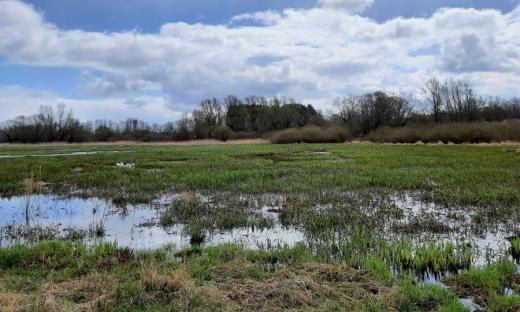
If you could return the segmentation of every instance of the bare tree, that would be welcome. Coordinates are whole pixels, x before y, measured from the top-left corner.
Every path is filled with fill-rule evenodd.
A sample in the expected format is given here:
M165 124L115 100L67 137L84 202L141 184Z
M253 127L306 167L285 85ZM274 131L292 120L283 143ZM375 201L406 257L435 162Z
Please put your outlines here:
M432 110L435 124L441 121L441 116L443 107L442 94L442 86L439 80L432 78L425 83L421 90L432 106Z
M55 129L54 112L52 107L47 105L43 105L45 106L40 106L39 110L39 114L37 116L38 121L42 128L42 141L47 142L54 141L55 137Z

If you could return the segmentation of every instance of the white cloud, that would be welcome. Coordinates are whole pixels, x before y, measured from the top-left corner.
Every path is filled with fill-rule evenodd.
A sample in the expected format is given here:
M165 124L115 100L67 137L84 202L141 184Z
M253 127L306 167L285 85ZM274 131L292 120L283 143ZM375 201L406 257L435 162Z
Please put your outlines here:
M362 12L374 4L374 0L318 0L318 4L324 8L331 9L338 9L345 10L351 13L357 13Z
M251 13L246 13L235 16L231 18L231 22L252 21L256 21L261 23L265 25L273 25L280 21L282 17L280 13L276 11L269 10L267 11L263 11Z
M122 121L129 117L137 118L149 122L158 122L163 123L181 118L182 112L169 107L167 98L159 96L142 96L134 98L121 98L111 97L100 99L77 99L65 98L51 92L31 90L18 86L4 86L0 88L0 111L2 112L0 122L22 115L32 115L36 113L41 105L49 105L54 107L58 104L62 103L74 111L74 116L83 121L93 121L97 119L109 119L115 121Z
M428 76L435 75L440 78L451 76L468 79L484 94L495 94L499 91L509 95L519 90L511 87L520 83L520 7L507 14L494 10L458 9L441 9L428 18L397 18L382 23L354 14L368 8L373 1L348 0L321 0L314 9L287 9L282 12L267 11L240 15L231 19L230 24L218 25L171 23L163 25L158 33L121 32L107 33L60 29L49 23L32 7L20 1L0 1L0 54L12 61L37 66L66 66L93 69L82 74L88 89L97 95L103 95L110 99L104 105L126 105L124 100L117 100L115 104L110 104L113 99L123 99L129 94L161 92L170 96L162 105L176 111L189 111L201 98L232 93L243 96L250 94L291 96L303 101L312 101L322 108L336 96L347 93L361 93L380 88L390 91L417 92L419 86ZM260 25L238 26L233 23L246 20L258 21ZM432 51L419 55L415 51Z

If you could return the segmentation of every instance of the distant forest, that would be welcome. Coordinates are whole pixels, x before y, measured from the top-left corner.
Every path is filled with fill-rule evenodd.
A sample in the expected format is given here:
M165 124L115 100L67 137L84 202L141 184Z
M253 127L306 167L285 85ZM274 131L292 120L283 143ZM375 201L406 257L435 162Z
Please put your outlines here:
M477 95L471 87L462 81L451 79L444 81L432 79L425 83L421 90L429 105L428 109L416 110L409 99L402 95L379 91L359 96L346 96L335 100L336 113L325 116L311 105L305 105L290 98L251 96L241 98L231 95L221 99L214 98L203 100L191 115L186 114L177 121L164 124L151 124L132 118L120 123L104 120L98 120L91 122L81 122L73 116L73 112L61 104L54 108L50 106L42 106L37 113L31 116L23 116L4 122L0 126L0 142L16 143L73 142L107 142L123 140L150 141L181 141L211 138L224 141L232 139L269 137L278 132L292 128L343 129L341 138L367 138L377 141L387 141L388 134L395 132L380 129L423 128L434 128L440 125L485 122L495 122L520 119L520 98L509 99L484 97ZM376 135L385 132L383 136Z

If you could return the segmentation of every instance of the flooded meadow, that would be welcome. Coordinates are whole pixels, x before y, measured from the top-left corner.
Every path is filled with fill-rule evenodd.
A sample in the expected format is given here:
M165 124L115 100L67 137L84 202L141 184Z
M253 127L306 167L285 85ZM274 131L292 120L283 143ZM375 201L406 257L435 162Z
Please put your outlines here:
M0 309L3 300L19 294L36 300L34 304L23 301L30 307L41 306L51 299L66 310L82 310L86 304L102 311L125 307L130 310L180 310L188 302L202 310L233 310L235 304L248 310L266 310L264 304L296 310L326 306L328 310L387 311L513 311L520 306L520 276L518 268L520 257L520 163L513 147L341 145L303 145L285 146L258 145L186 146L121 146L15 149L0 152L0 283ZM108 288L87 289L85 285L104 285ZM92 282L106 275L109 283Z

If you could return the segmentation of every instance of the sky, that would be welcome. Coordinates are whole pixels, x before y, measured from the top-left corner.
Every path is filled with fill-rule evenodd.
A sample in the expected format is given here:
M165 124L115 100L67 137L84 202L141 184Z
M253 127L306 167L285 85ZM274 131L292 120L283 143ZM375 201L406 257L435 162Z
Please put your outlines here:
M380 90L403 93L420 99L420 87L429 77L464 79L480 94L507 97L520 96L520 0L189 0L88 0L34 0L30 1L0 0L0 122L22 115L34 114L40 105L56 105L62 103L71 108L80 120L110 119L118 122L132 116L146 121L161 123L178 119L182 114L191 112L203 98L239 95L288 96L326 112L331 110L334 98Z

